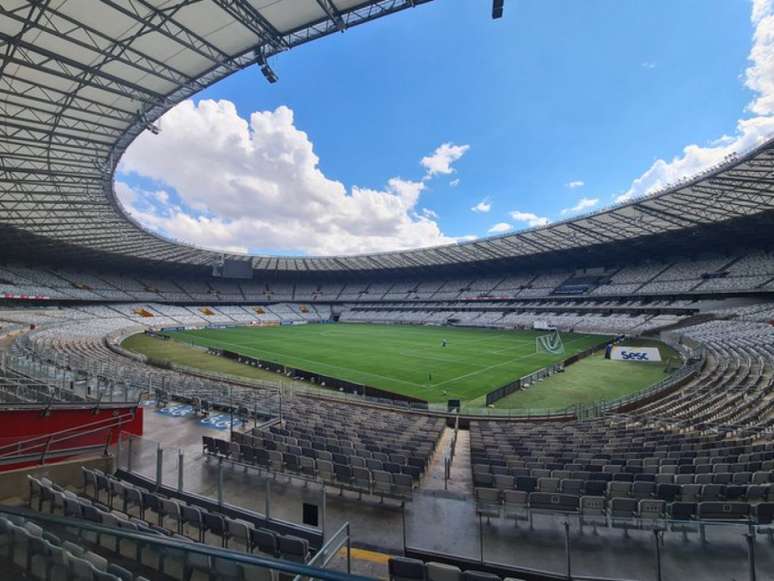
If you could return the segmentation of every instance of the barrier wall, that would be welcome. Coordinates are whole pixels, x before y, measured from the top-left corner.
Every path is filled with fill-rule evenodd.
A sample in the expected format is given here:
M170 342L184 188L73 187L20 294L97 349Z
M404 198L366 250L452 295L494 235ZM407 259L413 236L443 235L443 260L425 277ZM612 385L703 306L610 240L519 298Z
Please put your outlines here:
M98 454L117 442L122 431L141 436L143 432L143 408L136 406L113 406L97 409L93 406L72 408L42 408L20 410L8 409L0 410L0 470L6 470L48 462L60 461L66 458L87 453Z
M106 407L95 412L92 406L85 409L52 409L45 413L43 409L27 410L0 410L0 446L48 434L84 426L119 415L127 414L132 408L136 410L134 419L124 424L120 431L126 431L136 435L143 435L143 410L140 406L135 408L125 407Z

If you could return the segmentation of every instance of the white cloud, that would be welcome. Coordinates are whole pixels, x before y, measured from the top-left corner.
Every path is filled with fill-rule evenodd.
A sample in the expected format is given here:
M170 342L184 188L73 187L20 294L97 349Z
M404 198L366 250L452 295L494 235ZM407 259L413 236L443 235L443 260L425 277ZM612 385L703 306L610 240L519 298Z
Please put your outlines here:
M421 215L431 219L438 219L439 217L437 213L431 209L427 208L422 208L420 214L421 212Z
M749 110L758 115L769 115L774 114L774 2L770 0L754 0L751 20L755 28L753 39L753 45L749 57L751 64L745 72L745 85L758 95L749 106Z
M423 157L420 162L422 166L426 169L426 179L438 174L451 174L455 171L452 164L461 158L469 148L469 145L456 145L447 142L439 146L432 155Z
M470 209L475 213L487 213L491 210L492 204L488 198L485 198L479 202L474 206Z
M571 189L576 189L584 186L585 185L584 181L580 180L574 180L567 183L566 186Z
M647 70L652 70L656 68L656 63L652 61L646 61L641 63L642 68L649 69Z
M453 188L455 188L459 185L460 181L460 179L459 178L455 178L449 182L449 186Z
M527 223L528 227L544 226L550 223L550 219L546 217L540 217L533 213L517 211L513 211L509 214L514 221Z
M504 233L510 231L513 227L510 223L501 222L496 224L489 228L488 233L493 234L499 234Z
M456 238L444 235L432 213L417 211L417 205L425 186L422 181L392 178L380 189L354 186L348 190L342 183L328 178L321 171L309 137L294 125L293 111L283 105L273 111L255 112L247 119L241 118L232 102L204 100L196 105L189 99L170 111L158 122L162 130L159 136L144 132L127 151L119 169L125 174L135 173L165 184L175 191L179 202L173 206L167 197L156 196L156 207L148 206L146 195L122 182L115 186L127 210L148 227L172 237L206 247L237 250L256 249L276 249L325 255L406 249L455 242ZM435 161L433 166L442 174L465 151L447 144L438 148L449 162Z
M762 143L774 134L774 0L753 0L751 20L754 28L752 48L748 57L751 65L745 70L744 84L756 94L746 110L757 116L738 119L735 135L724 135L704 146L693 144L685 146L680 154L669 161L659 159L644 173L633 181L628 190L616 196L614 201L621 203L658 190L683 178L694 175L720 162L729 155L749 149Z
M565 208L561 210L561 215L574 214L579 213L583 211L595 207L599 202L599 198L592 198L582 197L576 204L576 205L570 208Z

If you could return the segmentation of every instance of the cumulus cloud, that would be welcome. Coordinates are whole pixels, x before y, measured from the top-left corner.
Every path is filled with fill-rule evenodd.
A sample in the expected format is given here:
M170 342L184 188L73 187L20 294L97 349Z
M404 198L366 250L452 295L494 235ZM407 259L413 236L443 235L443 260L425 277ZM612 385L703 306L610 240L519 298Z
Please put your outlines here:
M470 209L475 213L488 213L491 209L492 205L489 199L485 198L479 202L474 206Z
M616 196L614 201L621 203L658 190L685 177L694 175L724 160L727 156L759 145L774 134L774 0L753 0L751 21L754 27L752 47L748 59L750 63L745 72L744 84L756 94L746 110L756 116L738 119L735 135L724 135L705 146L695 144L687 145L679 155L670 160L659 159L643 174L633 181L628 190Z
M579 213L594 207L599 203L599 198L594 198L582 197L576 204L575 206L569 208L565 208L560 211L562 215L574 214Z
M449 186L453 188L455 188L459 185L460 181L460 179L458 178L452 179L454 180L449 181Z
M406 249L454 242L458 239L444 235L432 210L416 208L425 186L423 180L392 178L381 188L354 186L348 190L341 182L327 178L319 168L319 161L308 135L295 126L293 111L284 105L272 111L255 112L247 119L240 117L232 102L203 100L196 104L189 99L171 110L159 122L161 134L143 133L127 151L118 170L126 177L136 174L167 186L174 196L150 195L124 183L116 183L117 192L126 209L140 222L160 233L206 247L232 250L277 249L326 255ZM452 173L451 165L468 147L444 144L435 151L426 167L436 173Z
M567 183L566 186L571 189L576 189L584 186L585 185L584 181L580 180L574 180Z
M513 220L517 222L526 223L529 227L544 226L550 223L550 219L546 217L540 217L533 213L518 211L513 211L509 213Z
M513 227L510 223L501 222L496 224L489 228L488 233L493 234L499 234L504 233L510 231Z
M452 164L460 159L469 149L469 145L456 145L448 142L441 145L429 156L423 157L420 162L422 166L426 169L426 179L438 174L451 174L455 171Z

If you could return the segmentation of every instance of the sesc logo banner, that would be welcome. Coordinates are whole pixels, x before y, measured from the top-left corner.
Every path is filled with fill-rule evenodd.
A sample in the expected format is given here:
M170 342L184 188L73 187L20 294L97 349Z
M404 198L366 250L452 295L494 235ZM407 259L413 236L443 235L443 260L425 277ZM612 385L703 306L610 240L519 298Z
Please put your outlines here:
M659 350L654 347L638 347L614 346L611 352L611 360L631 361L660 362L661 358Z

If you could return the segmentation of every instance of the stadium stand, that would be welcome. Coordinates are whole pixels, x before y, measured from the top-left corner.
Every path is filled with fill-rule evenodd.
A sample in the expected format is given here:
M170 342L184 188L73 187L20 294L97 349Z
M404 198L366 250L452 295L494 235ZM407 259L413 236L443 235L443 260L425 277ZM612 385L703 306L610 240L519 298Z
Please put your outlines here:
M574 578L602 579L665 578L738 579L774 569L774 140L762 141L693 176L611 208L506 235L431 248L351 256L248 256L193 247L148 232L125 212L111 184L125 148L172 106L229 74L303 43L414 6L426 0L227 2L219 0L182 0L170 7L157 2L17 2L3 5L0 27L3 119L0 146L0 428L23 427L22 433L4 432L0 452L0 559L4 577L86 581L348 579L353 572L400 581L479 581ZM678 352L665 377L638 393L535 415L451 400L437 404L396 399L389 393L344 392L318 382L294 382L280 365L273 381L240 379L131 353L121 343L134 334L241 326L325 325L336 321L524 330L534 327L664 341ZM28 494L12 479L27 473ZM363 553L354 571L352 545ZM235 263L244 277L225 276Z

